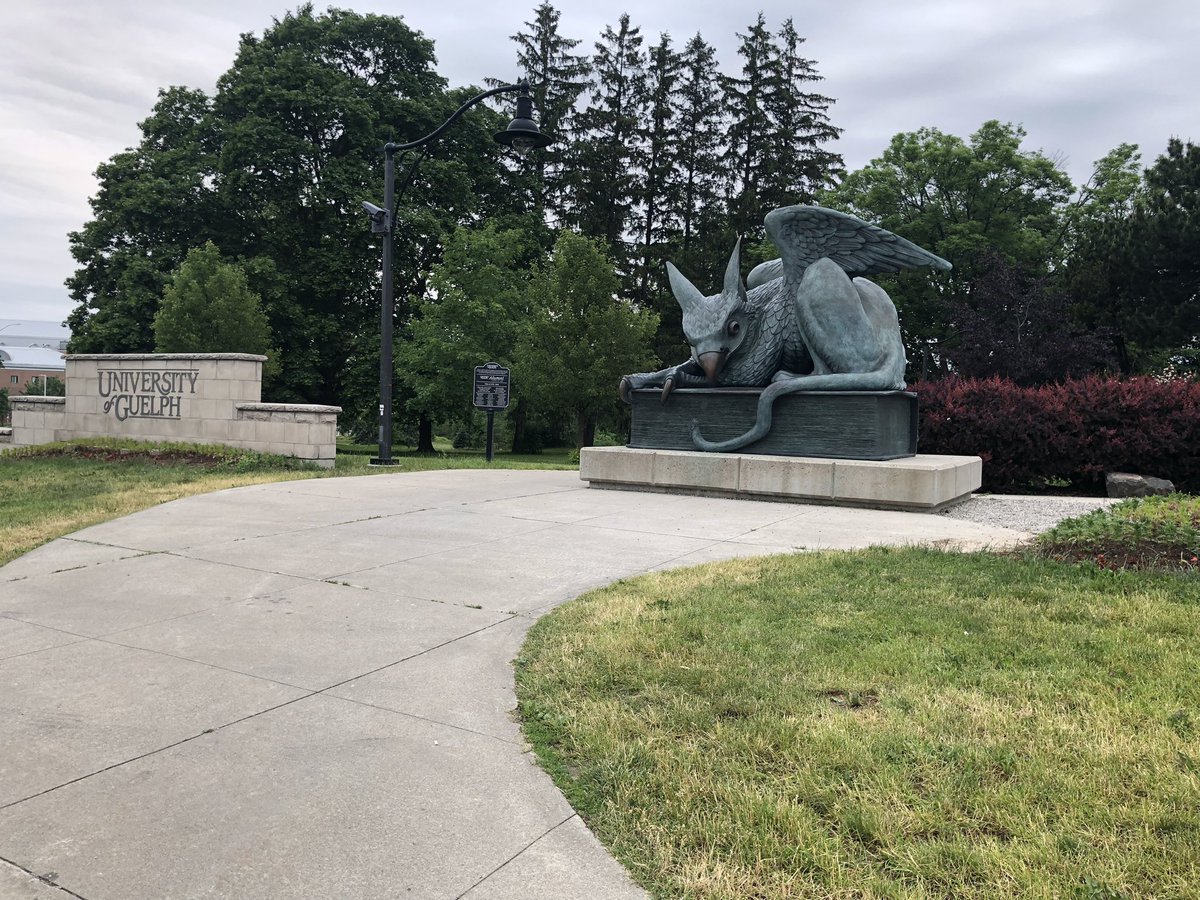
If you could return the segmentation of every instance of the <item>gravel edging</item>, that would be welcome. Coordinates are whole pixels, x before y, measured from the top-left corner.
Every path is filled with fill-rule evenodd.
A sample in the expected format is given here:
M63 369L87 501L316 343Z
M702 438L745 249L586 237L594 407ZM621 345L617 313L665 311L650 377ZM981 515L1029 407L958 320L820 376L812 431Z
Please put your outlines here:
M1119 502L1112 498L975 494L965 501L937 514L952 518L1024 532L1032 535L1048 530L1064 519L1075 517Z

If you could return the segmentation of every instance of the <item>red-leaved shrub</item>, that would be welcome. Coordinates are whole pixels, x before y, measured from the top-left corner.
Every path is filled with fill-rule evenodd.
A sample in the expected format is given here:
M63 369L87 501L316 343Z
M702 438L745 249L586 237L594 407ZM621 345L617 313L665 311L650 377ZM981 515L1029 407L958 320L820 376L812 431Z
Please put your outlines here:
M1161 382L1149 377L1122 379L1094 376L1057 384L1024 388L1001 378L975 380L953 379L920 383L911 388L918 394L920 407L919 446L922 453L982 456L985 490L1004 491L1037 490L1054 481L1068 481L1075 487L1094 491L1102 486L1104 473L1120 471L1169 478L1180 491L1200 492L1200 382L1183 380Z

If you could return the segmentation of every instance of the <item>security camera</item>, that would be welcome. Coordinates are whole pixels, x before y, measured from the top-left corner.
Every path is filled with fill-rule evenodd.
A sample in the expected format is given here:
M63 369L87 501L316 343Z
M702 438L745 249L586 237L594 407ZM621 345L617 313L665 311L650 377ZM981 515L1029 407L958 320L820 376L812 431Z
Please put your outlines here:
M389 218L386 210L371 203L364 201L361 205L371 219L371 229L373 233L388 233L390 226Z

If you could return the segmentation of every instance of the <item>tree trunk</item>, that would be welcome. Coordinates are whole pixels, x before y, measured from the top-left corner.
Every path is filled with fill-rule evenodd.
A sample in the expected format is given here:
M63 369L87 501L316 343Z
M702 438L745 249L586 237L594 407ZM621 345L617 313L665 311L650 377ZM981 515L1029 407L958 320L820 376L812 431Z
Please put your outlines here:
M581 448L593 446L595 440L596 420L594 416L580 412L577 415L577 446Z
M512 429L512 439L511 452L515 454L523 452L524 448L526 411L524 401L519 399L509 415Z
M419 422L418 444L417 453L433 454L435 452L433 444L433 431L432 422L427 416L421 415Z

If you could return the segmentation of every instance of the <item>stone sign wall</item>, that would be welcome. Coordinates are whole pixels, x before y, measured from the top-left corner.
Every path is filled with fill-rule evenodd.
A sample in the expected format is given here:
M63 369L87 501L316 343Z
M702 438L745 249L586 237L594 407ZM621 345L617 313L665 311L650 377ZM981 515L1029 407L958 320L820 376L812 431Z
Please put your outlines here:
M334 465L338 407L261 403L262 356L245 354L141 354L113 355L87 354L66 357L66 396L62 398L12 397L12 444L21 445L96 436L127 437L142 440L221 444L301 458L326 467Z

